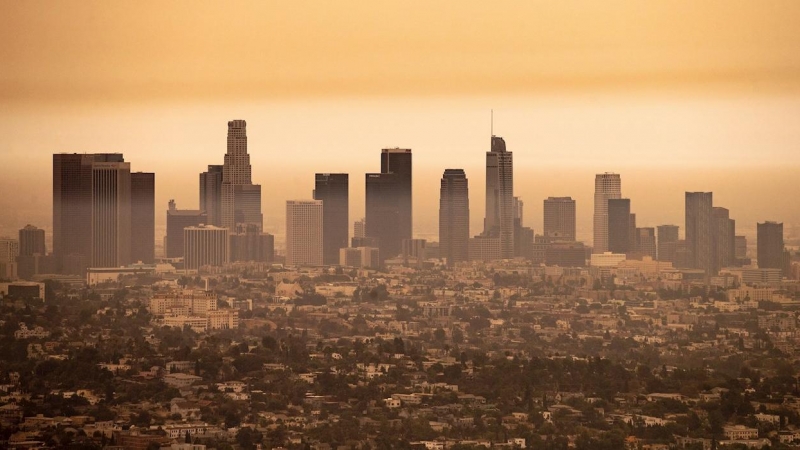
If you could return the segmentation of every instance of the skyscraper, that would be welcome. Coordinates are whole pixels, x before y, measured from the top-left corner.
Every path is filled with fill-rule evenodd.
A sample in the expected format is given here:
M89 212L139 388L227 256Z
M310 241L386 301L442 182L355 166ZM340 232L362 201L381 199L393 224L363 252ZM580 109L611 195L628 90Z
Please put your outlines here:
M631 240L631 228L630 223L631 219L630 206L630 199L611 198L607 200L608 204L607 209L608 247L608 251L615 253L625 254L632 251L630 246Z
M339 249L348 247L349 209L349 176L345 173L330 174L316 173L315 178L315 187L312 198L323 201L323 263L327 265L335 265L339 263Z
M383 149L381 156L381 173L369 173L365 175L366 199L365 205L366 215L365 232L367 238L377 238L381 261L401 254L403 239L412 239L411 190L411 170L412 154L410 149Z
M354 222L354 232L353 237L356 238L361 238L366 237L366 227L365 220L366 219L362 218L361 219Z
M290 266L309 265L323 265L323 231L324 227L323 210L323 202L319 200L291 200L286 202L286 264Z
M712 243L714 256L714 272L718 273L720 269L732 266L735 261L735 221L729 217L729 210L721 207L712 207L712 217L713 223L712 227L713 239Z
M486 214L484 224L484 237L498 237L500 241L500 257L506 259L514 256L513 167L513 152L507 152L505 142L501 137L491 136L491 150L486 153Z
M548 238L556 240L569 241L576 241L576 202L570 197L548 197L544 202L544 226L543 235Z
M123 162L123 156L119 154L53 154L53 253L55 258L56 272L83 275L90 262L92 247L92 168L93 162Z
M223 169L223 165L208 165L208 171L200 173L199 188L200 198L199 209L206 212L209 224L216 226L221 226L221 205Z
M676 225L662 225L657 227L657 235L658 243L657 256L659 261L675 262L675 254L677 247L677 243L679 239L679 227Z
M707 277L714 274L712 226L712 207L713 201L711 192L685 192L685 212L686 246L689 256L689 263L692 268L705 270Z
M91 226L91 267L120 267L131 263L131 182L130 163L124 162L93 162L92 167Z
M183 229L184 259L184 267L188 270L197 270L203 266L223 266L229 262L229 233L227 229L208 225L199 225L197 226L190 226Z
M636 252L637 258L649 257L655 260L656 258L656 235L655 228L649 227L645 227L641 228L636 228Z
M255 225L249 225L245 226L238 226L236 232L230 235L229 252L229 262L246 261L271 262L274 260L274 236L268 233L264 233Z
M468 180L463 169L445 169L441 180L440 195L439 224L439 236L440 256L446 259L448 266L461 261L467 261L469 257L469 205Z
M140 261L149 264L155 262L155 173L136 172L131 174L131 261L136 262Z
M37 254L42 255L46 255L45 236L45 231L30 224L19 230L19 256L31 256Z
M593 233L594 240L593 245L593 253L603 253L609 250L608 245L609 234L608 211L608 199L621 199L621 179L619 174L610 173L596 174L595 183Z
M250 224L257 225L260 230L263 226L263 219L261 211L261 186L252 184L250 158L247 149L246 120L234 120L228 122L227 151L224 160L221 191L221 226L233 232L238 224L246 225Z
M188 227L196 227L207 223L207 215L204 211L198 210L178 210L174 200L170 200L166 220L166 233L165 256L168 258L177 258L184 257L184 229Z
M763 223L757 223L757 263L759 268L784 269L783 252L784 254L783 224L772 221L767 221Z

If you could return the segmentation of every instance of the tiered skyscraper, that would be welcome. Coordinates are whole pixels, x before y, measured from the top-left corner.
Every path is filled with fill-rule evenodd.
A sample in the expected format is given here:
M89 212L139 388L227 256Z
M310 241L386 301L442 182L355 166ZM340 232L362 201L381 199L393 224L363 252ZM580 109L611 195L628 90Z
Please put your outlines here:
M705 270L707 276L714 274L713 242L713 219L713 201L711 192L685 192L685 215L686 245L689 255L689 265L693 268Z
M595 184L594 211L593 253L603 253L609 250L608 245L609 233L608 210L608 199L621 199L621 179L619 174L610 173L596 174Z
M550 197L544 200L544 227L543 234L546 238L554 240L571 241L576 241L576 202L570 197Z
M250 158L247 149L246 120L234 120L228 122L227 151L224 160L221 191L221 224L231 232L235 231L237 225L256 225L260 230L263 226L263 217L261 211L261 186L252 184ZM201 204L201 209L205 207Z
M334 265L339 263L339 249L348 247L349 211L349 175L345 173L330 174L316 173L315 178L315 188L313 194L313 199L322 201L323 209L323 263L327 265Z
M412 153L410 149L395 149L382 149L381 160L381 173L366 173L366 219L366 238L377 238L381 261L401 254L403 239L412 239Z
M446 259L447 264L451 266L457 262L469 260L469 209L468 180L463 169L446 169L441 180L439 219L439 242L440 256Z
M513 258L514 254L514 218L513 207L514 203L513 188L513 153L506 151L506 143L501 137L491 136L491 150L486 153L486 214L484 224L484 236L499 237L500 241L500 257L504 259Z

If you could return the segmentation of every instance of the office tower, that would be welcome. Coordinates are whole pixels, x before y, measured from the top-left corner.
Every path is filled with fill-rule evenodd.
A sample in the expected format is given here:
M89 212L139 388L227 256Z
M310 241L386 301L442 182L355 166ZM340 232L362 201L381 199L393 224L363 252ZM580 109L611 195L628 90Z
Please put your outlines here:
M413 267L422 268L426 255L426 247L427 241L424 239L404 239L402 243L402 256L404 265L408 267Z
M772 221L765 221L767 222L757 224L757 260L758 268L784 269L783 256L784 251L783 224Z
M637 233L636 218L636 214L632 213L629 216L629 233L628 231L629 240L628 249L629 247L628 253L632 253L637 251Z
M383 149L381 156L381 173L369 173L365 175L366 193L366 216L365 233L367 237L376 238L380 249L380 256L382 260L394 257L401 253L403 239L410 239L412 235L411 185L412 175L412 154L410 149Z
M379 239L371 237L352 237L350 247L356 248L357 247L370 247L379 248Z
M502 259L501 241L499 237L492 237L484 235L479 235L469 239L469 261L490 261Z
M512 202L512 219L515 225L520 226L523 224L524 203L520 197L513 197Z
M607 200L606 216L607 228L607 241L608 251L620 254L625 254L632 250L630 246L631 239L630 234L630 223L631 219L629 199L613 198Z
M227 229L208 225L199 225L197 226L190 226L183 229L184 259L184 268L187 270L197 270L204 266L223 266L229 262L229 233Z
M376 268L380 267L379 249L374 247L354 247L352 248L344 248L340 249L340 259L339 264L346 267L367 268Z
M713 230L712 223L712 192L685 192L685 212L686 248L688 252L690 267L692 268L705 270L707 277L714 273L712 234Z
M570 197L548 197L544 202L544 226L543 235L554 240L569 241L576 241L576 202Z
M9 238L0 238L0 263L16 263L16 258L20 255L20 250L19 241Z
M735 243L734 246L734 250L736 253L736 259L740 266L742 260L747 259L747 236L736 236L734 239Z
M19 230L19 256L31 256L37 254L42 255L46 255L45 238L45 231L30 224Z
M247 149L246 120L234 120L228 122L227 151L224 160L221 193L221 226L233 232L238 224L246 225L251 224L258 226L260 230L263 226L263 217L261 211L261 186L252 184L250 158Z
M621 179L619 174L610 173L596 174L595 183L593 233L593 253L603 253L609 250L608 244L609 236L608 207L608 199L621 199Z
M199 187L200 199L199 208L207 214L209 224L216 226L221 226L221 207L223 169L223 165L208 165L208 171L200 173L199 182Z
M92 169L91 256L91 267L121 267L131 263L131 182L130 163L124 162L93 162Z
M469 260L469 201L468 180L463 169L445 169L441 180L440 195L439 224L439 234L440 256L446 259L447 264L451 266L458 262Z
M636 228L636 249L637 257L649 257L655 260L657 255L656 252L656 233L655 228L649 227L644 227L642 228Z
M677 243L679 239L679 227L675 225L662 225L657 227L657 233L658 243L657 256L659 261L675 262L675 252L677 248Z
M486 214L484 224L484 236L491 237L496 237L500 239L500 258L505 259L514 257L514 237L513 162L513 153L506 151L505 141L501 137L491 136L491 150L486 153Z
M166 225L166 232L165 255L168 258L179 258L184 257L184 229L188 227L196 227L200 225L205 225L208 220L207 215L204 211L198 210L178 210L174 200L170 200L167 212Z
M324 227L323 208L323 202L318 200L291 200L286 202L286 264L290 266L309 265L323 265L323 231Z
M366 237L366 226L365 219L363 218L354 222L354 232L353 237L356 238L361 238Z
M548 266L571 267L586 267L586 256L587 250L582 242L571 242L565 241L563 242L557 242L549 243L544 250L544 263Z
M92 168L93 162L123 162L123 156L119 154L53 154L53 253L56 260L56 272L83 275L90 262L92 247Z
M229 262L235 262L241 261L272 262L274 259L274 237L270 234L264 233L254 224L244 226L242 225L237 226L236 232L230 235L229 252Z
M349 176L345 173L330 174L316 173L315 178L315 188L313 194L313 199L322 201L323 213L323 263L327 265L335 265L339 263L339 250L348 246L349 208Z
M131 261L152 264L155 260L155 173L136 172L131 174Z
M412 153L411 149L406 149L395 148L391 149L382 149L381 158L381 173L392 173L396 175L395 181L397 185L396 191L397 195L396 199L399 212L398 216L400 221L399 226L400 240L411 238L413 233L412 209Z
M714 270L717 274L720 269L732 266L735 261L735 221L729 217L729 210L721 207L712 207L712 230L713 238L712 242L714 258Z

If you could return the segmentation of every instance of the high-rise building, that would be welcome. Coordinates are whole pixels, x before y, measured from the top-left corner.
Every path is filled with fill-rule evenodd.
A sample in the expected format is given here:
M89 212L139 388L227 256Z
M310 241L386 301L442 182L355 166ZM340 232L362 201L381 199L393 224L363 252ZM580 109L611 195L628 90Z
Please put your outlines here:
M582 242L574 242L565 241L561 242L554 242L548 244L544 251L544 263L549 266L570 267L585 267L587 250Z
M46 255L45 236L45 231L30 224L19 230L19 256L31 256L37 254L42 255Z
M658 237L658 243L657 256L659 261L675 262L675 253L679 236L679 227L676 225L662 225L657 227Z
M184 267L188 270L197 270L204 266L223 266L229 262L229 233L227 229L208 225L199 225L197 226L190 226L183 229L184 259Z
M196 227L200 225L205 225L208 220L206 212L199 210L178 210L174 201L170 199L166 220L166 232L165 255L168 258L177 258L184 257L184 229L188 227Z
M246 226L237 226L236 232L230 235L229 252L229 262L235 262L241 261L272 262L274 259L274 236L268 233L264 233L255 225L251 224Z
M570 197L548 197L544 202L544 226L543 235L554 240L569 241L576 241L576 202Z
M124 162L122 154L53 154L53 251L56 265L55 270L60 273L83 275L91 262L92 244L92 166L94 162Z
M628 231L629 238L628 249L629 247L628 253L635 253L637 250L637 235L636 214L632 212L629 216L629 233Z
M227 152L224 159L221 192L221 226L233 232L237 225L257 225L260 230L263 226L263 217L261 211L261 186L252 184L250 158L247 149L246 121L242 120L228 121Z
M426 251L427 241L424 239L404 239L402 243L402 252L403 264L408 267L415 267L422 268L426 256Z
M779 223L772 221L765 221L767 222L757 224L757 263L759 268L764 269L784 269L784 265L783 256L784 252L783 223Z
M469 203L468 180L463 169L445 169L441 180L440 195L439 224L439 236L440 256L446 259L447 264L451 266L458 262L469 260Z
M636 250L637 258L649 257L655 260L657 255L656 242L656 235L655 228L649 227L643 227L641 228L636 228Z
M339 250L348 246L349 210L349 176L345 173L316 173L315 178L315 188L313 194L313 199L322 201L323 213L323 263L327 265L335 265L339 263Z
M720 269L733 266L735 261L735 220L729 218L729 209L718 207L712 207L712 218L713 222L712 227L713 239L712 243L714 256L714 272L718 273Z
M593 253L597 253L601 254L608 251L609 229L608 206L608 199L621 199L621 179L619 174L609 173L597 174L595 180L593 233Z
M200 210L205 211L207 215L209 224L216 226L221 226L221 207L223 169L224 165L208 165L208 170L201 173L199 178Z
M514 257L514 220L513 179L513 153L507 151L505 142L501 137L491 136L491 150L486 153L486 214L484 222L484 236L500 238L500 258L506 259Z
M323 231L324 227L323 210L323 202L319 200L291 200L286 202L286 264L290 266L309 265L323 265Z
M606 209L607 221L607 239L608 251L618 254L625 254L633 250L630 248L631 238L630 233L631 229L630 224L630 199L612 198L607 200L608 205Z
M93 162L92 167L92 195L91 232L92 238L91 245L91 267L120 267L131 263L131 182L130 163L124 162Z
M152 264L155 260L155 173L133 172L131 178L131 261Z
M353 237L357 238L361 238L366 237L366 225L365 220L366 219L362 218L361 219L354 222L354 232Z
M750 264L750 260L747 256L747 240L746 236L741 235L739 236L735 236L735 262L737 266L744 266Z
M380 251L380 258L384 260L400 255L402 248L402 240L412 238L412 203L411 199L412 165L412 154L410 149L383 149L381 156L381 173L368 173L365 178L366 190L366 218L365 231L366 237L377 238Z
M16 258L20 255L20 250L19 241L9 238L0 238L0 262L5 263L16 263Z
M713 201L711 192L685 192L685 214L686 248L688 252L691 268L705 270L707 277L714 273L713 243L712 208Z

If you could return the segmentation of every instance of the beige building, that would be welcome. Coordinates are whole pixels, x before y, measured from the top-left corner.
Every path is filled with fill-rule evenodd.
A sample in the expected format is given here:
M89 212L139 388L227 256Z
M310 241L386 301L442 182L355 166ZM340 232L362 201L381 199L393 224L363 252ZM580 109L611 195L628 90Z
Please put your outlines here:
M197 270L204 266L223 266L229 262L229 229L207 225L200 225L191 227L184 228L184 268L187 270Z
M323 265L323 217L322 200L289 200L286 204L286 265L290 266L307 265Z

